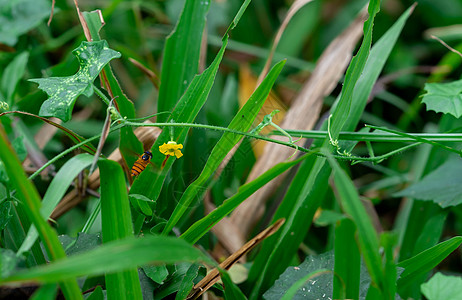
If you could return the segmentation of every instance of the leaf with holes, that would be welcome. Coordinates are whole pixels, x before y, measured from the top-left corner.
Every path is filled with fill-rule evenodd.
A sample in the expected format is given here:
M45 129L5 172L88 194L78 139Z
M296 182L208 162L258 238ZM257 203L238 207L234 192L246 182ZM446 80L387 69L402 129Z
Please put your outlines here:
M30 81L38 83L40 88L48 94L49 98L42 104L39 115L47 117L53 116L65 121L70 120L73 107L78 96L82 94L89 97L93 94L93 89L92 84L103 68L111 59L121 57L120 53L109 48L105 40L94 42L82 42L80 46L72 51L78 60L80 65L80 69L75 75L66 77L55 77L35 79L30 79Z
M427 93L423 95L422 102L426 104L428 110L433 110L436 112L449 113L458 118L462 115L462 80L452 82L448 83L427 83L424 88Z

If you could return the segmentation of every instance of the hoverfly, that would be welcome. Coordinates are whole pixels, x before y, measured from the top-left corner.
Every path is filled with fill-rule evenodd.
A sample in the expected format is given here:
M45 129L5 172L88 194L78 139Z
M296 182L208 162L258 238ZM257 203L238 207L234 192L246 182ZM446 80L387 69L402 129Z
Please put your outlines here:
M135 162L131 170L131 176L133 177L139 175L146 167L150 161L152 157L153 156L151 152L147 151L146 151L141 155L140 155L138 159Z

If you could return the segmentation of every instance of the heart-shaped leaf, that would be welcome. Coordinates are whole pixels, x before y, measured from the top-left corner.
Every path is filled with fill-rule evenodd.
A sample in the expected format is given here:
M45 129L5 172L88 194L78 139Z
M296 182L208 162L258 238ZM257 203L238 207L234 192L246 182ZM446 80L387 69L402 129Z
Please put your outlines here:
M423 96L422 102L426 104L428 110L433 110L436 112L449 113L458 118L462 115L462 80L452 82L448 83L429 83L425 84L425 89L427 93Z
M89 98L93 93L92 84L103 68L111 59L121 57L120 53L109 48L107 42L103 40L94 42L82 42L79 47L72 52L77 58L80 65L80 69L75 75L66 77L55 77L35 79L30 79L30 81L38 83L40 88L50 96L42 105L39 114L41 116L48 117L53 116L65 121L70 120L73 107L78 96L83 94Z

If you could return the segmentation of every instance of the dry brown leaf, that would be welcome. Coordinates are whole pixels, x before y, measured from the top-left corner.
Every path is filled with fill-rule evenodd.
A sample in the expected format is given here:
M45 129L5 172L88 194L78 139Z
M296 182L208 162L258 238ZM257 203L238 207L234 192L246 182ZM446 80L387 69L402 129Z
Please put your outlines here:
M268 72L273 58L274 53L281 38L290 21L293 17L301 8L313 0L296 0L291 6L280 27L279 28L272 45L271 49L264 67L258 79L258 85L261 83Z
M304 85L302 89L288 111L281 125L283 129L294 129L309 130L313 128L319 116L324 97L330 94L343 74L351 59L354 48L357 42L362 35L362 28L364 20L367 18L367 8L364 8L351 25L339 36L335 40L331 42L318 61L316 67L308 81ZM239 227L240 231L239 235L247 236L255 222L259 220L263 213L265 205L265 201L283 179L285 175L281 175L266 185L251 196L234 211L230 218L235 225ZM276 164L288 159L293 152L293 149L274 144L268 144L265 148L263 156L258 159L247 180L248 182L253 180ZM284 137L272 137L278 139L284 139ZM215 226L221 226L220 222Z
M245 255L249 252L262 241L276 232L283 224L285 220L283 219L278 219L275 223L264 230L244 245L219 265L221 269L228 270ZM218 281L220 277L218 269L214 268L198 283L194 286L192 292L188 295L187 299L196 299L206 291Z

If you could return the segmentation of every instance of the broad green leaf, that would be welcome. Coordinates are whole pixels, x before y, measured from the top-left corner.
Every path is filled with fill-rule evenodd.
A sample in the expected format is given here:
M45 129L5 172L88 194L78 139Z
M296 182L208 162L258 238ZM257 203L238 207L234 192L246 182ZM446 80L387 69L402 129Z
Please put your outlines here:
M455 300L459 299L462 294L462 278L458 276L449 276L438 272L427 282L421 285L421 291L424 296L429 300Z
M77 57L80 65L80 69L75 75L66 77L55 77L34 79L30 79L30 81L38 83L40 88L50 96L42 105L39 114L42 116L53 116L65 121L70 120L73 107L78 96L82 94L89 97L93 94L93 82L107 63L112 59L120 57L120 53L109 48L106 41L88 42L83 41L72 53Z
M19 36L36 27L43 20L49 16L51 3L47 0L18 0L14 1L8 0L0 0L0 8L1 6L0 15L0 42L13 47L17 41Z
M193 244L194 244L204 235L217 223L222 219L229 214L240 204L252 194L267 183L290 168L308 157L308 155L293 161L281 163L276 165L254 180L240 187L237 193L223 202L223 204L218 207L203 218L194 223L187 231L183 233L180 237Z
M198 71L202 36L205 27L206 15L210 6L210 0L202 1L186 0L182 13L174 30L168 38L165 43L161 74L161 84L159 90L159 98L157 111L161 112L166 111L171 111L179 100ZM157 121L162 122L167 121L167 117L160 115Z
M14 275L0 280L1 283L28 282L33 282L50 283L71 278L83 276L91 276L121 271L130 268L151 263L154 264L165 263L170 264L181 261L203 261L212 264L214 263L199 250L184 241L176 238L156 236L146 236L142 238L131 237L121 240L115 241L105 244L98 248L84 253L74 255L46 265L40 266L19 272Z
M21 201L20 205L27 215L29 220L37 227L43 245L49 255L50 259L55 260L64 258L65 254L64 250L60 244L56 233L43 218L40 213L41 203L40 197L36 189L27 178L21 164L7 140L6 135L2 127L0 127L0 159L9 171L9 183L12 189L16 189L16 196ZM60 285L64 295L69 299L82 299L81 292L75 279L69 277L66 279L60 279Z
M449 113L458 118L462 115L462 80L452 82L448 83L426 83L424 88L427 93L423 95L422 102L426 104L428 110L432 110L436 112Z
M153 299L166 299L170 295L179 291L186 275L192 264L188 262L181 262L169 267L171 273L167 279L162 286L157 289ZM206 274L200 274L202 277ZM201 272L202 269L198 271Z
M2 92L9 106L12 107L13 103L13 96L16 89L17 85L20 80L24 75L26 68L29 56L29 52L23 52L16 56L13 60L5 69L3 73L0 85L0 89Z
M421 200L432 201L444 208L458 205L462 203L462 187L458 179L462 177L462 160L457 158L451 159L427 175L422 180L393 195L399 197L408 197Z
M399 263L397 266L404 268L404 272L403 272L398 280L398 290L403 289L410 284L415 280L419 278L419 276L424 274L431 270L436 266L450 254L459 247L462 242L462 236L456 236L444 242L442 242L410 258Z
M335 234L334 243L335 259L334 272L337 276L334 277L333 288L333 299L358 299L359 295L361 258L357 243L355 242L356 234L356 227L354 223L351 219L345 218L338 221L335 226Z
M133 236L133 228L128 197L128 193L126 187L124 174L122 168L117 162L110 160L103 159L98 162L100 170L101 200L101 209L102 233L103 243L120 240ZM132 266L132 268L113 273L106 273L105 279L108 297L112 299L141 299L142 295L138 272L136 266Z
M334 261L334 255L333 250L316 256L308 256L303 263L297 266L291 266L286 269L276 281L274 285L269 290L264 293L263 298L269 300L281 299L296 282L299 281L305 282L307 277L310 277L310 273L315 273L320 270L326 270L331 271L330 273L321 275L315 279L311 279L304 284L298 287L294 297L291 299L325 299L332 296ZM370 282L370 279L367 273L367 270L362 264L361 269L361 284L360 288L359 299L364 299L366 295Z
M140 213L147 216L151 216L153 214L153 210L155 207L156 201L149 199L143 195L135 194L130 194L129 197L130 202L134 208L135 209Z
M65 163L58 172L48 188L42 201L42 206L40 210L40 213L44 220L48 220L52 212L64 195L78 174L92 163L93 157L87 154L81 154L74 157ZM29 230L25 239L18 252L19 255L29 250L38 238L38 233L36 228L33 225Z
M165 265L163 264L161 265L156 265L150 266L152 265L147 266L143 266L143 270L148 277L155 282L159 284L162 284L169 274L167 269Z
M180 285L180 287L177 294L175 298L175 300L179 300L186 299L189 293L193 287L195 278L197 277L199 272L200 266L199 264L192 264L187 271Z
M243 136L229 132L225 132L215 146L212 151L199 177L192 183L191 183L183 194L179 202L171 216L163 232L168 234L184 214L189 210L191 205L195 199L201 199L207 187L207 182L221 163L228 153L243 137ZM245 132L249 130L262 106L267 98L275 81L284 65L285 61L282 61L274 66L243 107L238 112L229 124L228 128L233 130Z
M102 233L89 234L81 232L77 234L77 238L71 238L71 240L69 244L65 249L65 251L68 256L70 255L74 255L78 253L84 252L97 248L102 243L101 234ZM62 237L61 235L60 238Z
M290 287L281 299L282 300L290 300L296 298L295 296L297 292L301 290L303 292L307 291L306 290L303 286L307 284L308 281L310 281L316 277L327 273L331 273L332 272L326 269L321 269L316 271L315 271L308 274L294 283ZM307 294L304 294L302 298L305 298L303 297Z

